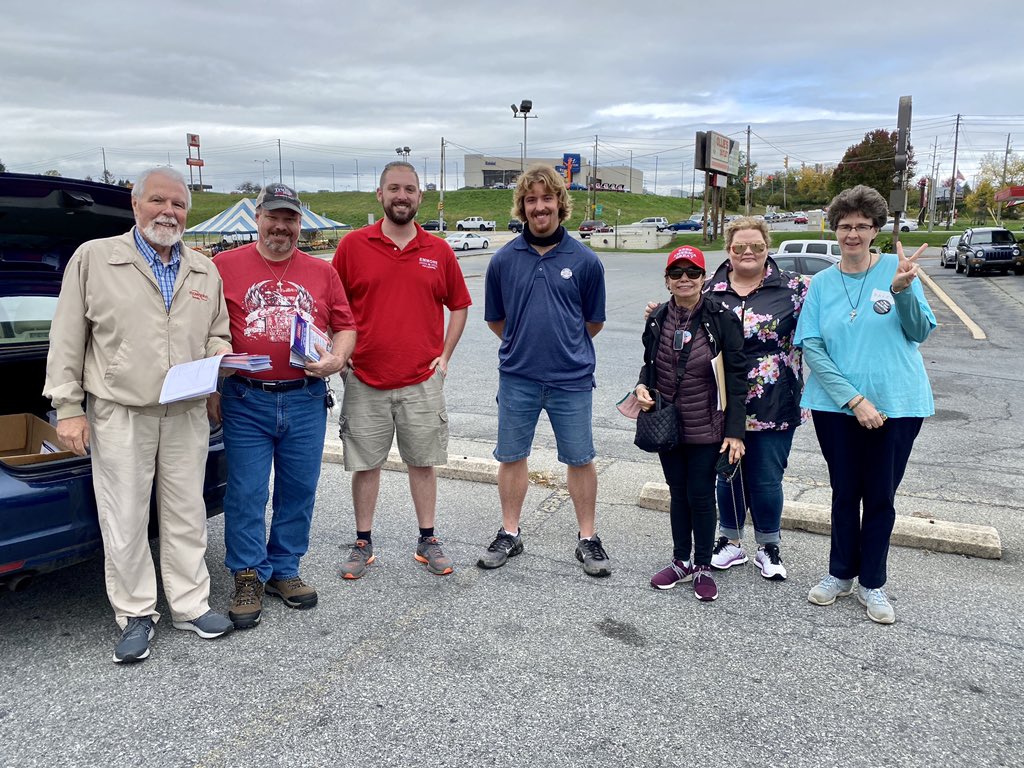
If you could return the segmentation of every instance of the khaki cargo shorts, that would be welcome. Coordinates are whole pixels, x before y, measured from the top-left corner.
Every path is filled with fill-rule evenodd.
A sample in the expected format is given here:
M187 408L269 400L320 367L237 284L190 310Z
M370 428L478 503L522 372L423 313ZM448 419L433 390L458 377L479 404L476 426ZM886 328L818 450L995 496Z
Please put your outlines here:
M385 462L396 436L399 452L403 462L412 466L437 466L447 463L448 431L448 417L443 390L445 375L438 369L432 377L421 383L397 389L384 390L374 388L362 382L350 370L343 375L344 393L339 424L344 450L344 466L347 471L364 471L378 468Z

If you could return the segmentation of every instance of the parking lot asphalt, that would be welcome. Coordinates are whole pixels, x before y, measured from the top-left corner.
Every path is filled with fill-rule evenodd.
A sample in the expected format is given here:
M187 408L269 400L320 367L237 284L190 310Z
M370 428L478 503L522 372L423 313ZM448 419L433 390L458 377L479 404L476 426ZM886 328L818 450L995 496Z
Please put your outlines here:
M575 522L547 423L539 425L522 525L527 551L497 571L481 571L473 562L501 525L496 486L455 479L439 479L439 533L458 567L450 577L433 577L412 559L417 529L404 473L385 472L373 535L379 558L362 580L345 582L336 571L354 537L348 475L339 464L324 463L304 575L321 593L318 607L300 613L270 599L261 627L209 642L160 622L149 661L128 667L109 662L117 632L105 598L101 563L93 561L39 579L25 591L0 594L0 652L5 663L0 696L0 765L283 766L670 766L696 764L807 766L1021 765L1024 672L1022 567L1024 482L1019 469L1020 421L1014 400L1015 376L1000 374L1022 313L1009 303L984 316L985 306L1001 285L983 278L959 283L939 274L947 290L971 290L962 296L990 334L976 343L948 310L935 304L941 327L923 347L939 410L919 439L897 502L901 514L995 525L1004 539L1001 561L893 547L888 588L898 615L894 626L873 625L852 596L826 608L808 604L805 593L827 571L828 537L786 530L782 544L789 580L766 582L751 563L719 575L720 599L701 605L686 586L658 593L647 582L671 554L667 515L636 504L644 483L662 480L657 460L632 448L629 424L612 409L639 367L637 313L664 256L604 257L609 276L609 323L598 339L599 366L594 425L599 452L598 529L614 562L608 579L587 578L573 557ZM493 446L496 341L475 317L456 355L448 386L452 455L487 459ZM826 505L830 490L810 426L799 429L786 482L787 499ZM209 557L215 607L226 611L232 585L223 563L223 520L211 520ZM486 255L462 261L479 313Z

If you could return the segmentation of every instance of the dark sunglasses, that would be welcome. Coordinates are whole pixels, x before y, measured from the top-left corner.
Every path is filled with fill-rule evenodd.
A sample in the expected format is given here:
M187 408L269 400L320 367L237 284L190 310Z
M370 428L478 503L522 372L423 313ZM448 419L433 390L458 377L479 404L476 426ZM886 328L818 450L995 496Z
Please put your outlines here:
M674 267L666 271L666 276L672 279L681 279L684 275L691 280L696 280L704 276L705 272L699 268L695 267L686 268Z

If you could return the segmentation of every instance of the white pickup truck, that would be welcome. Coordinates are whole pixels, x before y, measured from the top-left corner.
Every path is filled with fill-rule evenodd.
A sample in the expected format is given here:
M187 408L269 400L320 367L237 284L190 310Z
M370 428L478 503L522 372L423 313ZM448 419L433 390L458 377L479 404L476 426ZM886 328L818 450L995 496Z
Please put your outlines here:
M456 222L456 229L459 231L467 230L492 231L496 230L496 222L492 220L488 221L478 216L471 216Z

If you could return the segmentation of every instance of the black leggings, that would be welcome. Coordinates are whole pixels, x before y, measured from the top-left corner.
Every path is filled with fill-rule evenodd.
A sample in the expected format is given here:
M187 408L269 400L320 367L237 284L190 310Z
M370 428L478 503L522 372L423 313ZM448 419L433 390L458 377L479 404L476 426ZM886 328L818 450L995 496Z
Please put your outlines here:
M673 542L673 558L684 561L689 560L691 549L691 538L695 565L710 565L717 521L715 502L715 466L719 455L720 443L705 444L684 444L672 450L659 453L665 478L670 490L670 519Z

